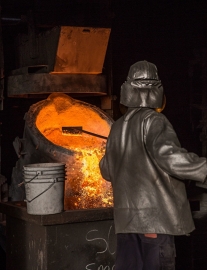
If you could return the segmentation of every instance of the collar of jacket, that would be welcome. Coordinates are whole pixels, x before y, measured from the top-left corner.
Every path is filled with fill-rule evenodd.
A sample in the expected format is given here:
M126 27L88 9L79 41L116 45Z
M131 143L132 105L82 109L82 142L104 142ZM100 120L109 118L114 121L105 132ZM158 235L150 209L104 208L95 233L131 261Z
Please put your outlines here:
M128 109L124 116L123 115L124 119L125 122L132 118L137 112L141 110L141 108L128 108Z

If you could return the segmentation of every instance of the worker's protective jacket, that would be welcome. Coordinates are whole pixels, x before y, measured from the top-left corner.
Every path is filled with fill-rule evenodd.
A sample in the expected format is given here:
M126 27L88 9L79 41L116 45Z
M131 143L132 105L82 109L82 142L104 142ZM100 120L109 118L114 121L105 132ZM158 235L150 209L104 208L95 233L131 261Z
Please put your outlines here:
M112 127L108 138L105 155L100 162L100 168L103 178L112 182L114 197L114 217L116 233L154 233L178 235L189 234L194 228L194 224L192 219L191 212L187 198L184 181L187 179L204 182L207 172L206 158L200 158L196 154L187 152L185 149L181 148L180 144L172 126L163 114L158 113L153 109L147 108L129 108L126 114L116 121Z

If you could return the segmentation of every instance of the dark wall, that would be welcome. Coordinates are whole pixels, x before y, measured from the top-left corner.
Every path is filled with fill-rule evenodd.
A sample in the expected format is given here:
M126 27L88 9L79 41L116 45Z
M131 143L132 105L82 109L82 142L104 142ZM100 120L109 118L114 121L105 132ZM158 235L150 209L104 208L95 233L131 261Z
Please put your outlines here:
M141 60L146 60L157 65L160 78L162 81L167 99L166 109L163 112L169 119L177 132L182 145L190 151L195 151L201 154L201 145L199 141L199 130L192 130L192 126L190 112L190 96L189 63L194 57L195 52L199 53L205 48L207 48L207 39L206 35L207 21L206 13L207 9L207 1L140 1L130 0L128 1L113 1L113 8L115 15L112 27L113 53L113 61L114 91L119 93L120 86L126 78L129 66L135 62ZM200 112L198 113L197 126L199 123Z

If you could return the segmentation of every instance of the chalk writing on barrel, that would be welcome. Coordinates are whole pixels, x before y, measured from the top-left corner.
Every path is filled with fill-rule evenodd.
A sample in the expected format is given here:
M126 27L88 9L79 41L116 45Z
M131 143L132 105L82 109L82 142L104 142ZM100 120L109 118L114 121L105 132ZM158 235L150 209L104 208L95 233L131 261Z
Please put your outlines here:
M113 226L110 226L108 231L107 238L108 239L106 239L102 237L98 237L98 235L99 231L96 229L91 230L87 232L86 237L86 241L90 242L97 241L103 241L104 243L104 247L101 251L97 251L96 254L103 254L108 251L110 254L111 255L115 254L115 251L111 251L109 243L112 227ZM88 270L113 270L115 266L113 265L111 268L109 265L105 265L101 264L97 266L95 262L88 264L85 269Z
M90 238L90 236L89 235L95 232L99 232L98 230L94 229L95 230L90 230L86 235L86 239L88 242L92 241L101 240L105 242L105 249L101 251L97 251L97 253L104 253L108 250L111 255L112 255L116 252L114 251L113 253L110 249L109 242L111 232L112 226L110 226L108 233L107 241L105 238L100 237Z
M110 266L106 265L108 266L105 266L101 265L97 267L99 268L93 268L97 265L94 263L90 263L92 264L88 264L85 269L88 270L114 270L115 269L115 265L111 266L113 267L111 269Z

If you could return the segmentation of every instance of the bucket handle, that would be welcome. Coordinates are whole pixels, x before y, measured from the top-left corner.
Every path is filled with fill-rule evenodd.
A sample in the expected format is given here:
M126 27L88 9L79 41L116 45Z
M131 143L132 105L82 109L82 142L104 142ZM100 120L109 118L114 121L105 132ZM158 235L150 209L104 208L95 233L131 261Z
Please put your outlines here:
M58 182L57 178L54 178L52 184L49 185L49 187L39 194L32 199L31 200L25 199L24 201L31 203L29 202L31 202L43 194L47 191L57 182ZM29 181L27 183L31 182L34 178Z
M18 184L18 188L19 187L24 184L27 183L29 183L36 178L39 174L38 172L33 178L26 182L22 181L22 182Z

